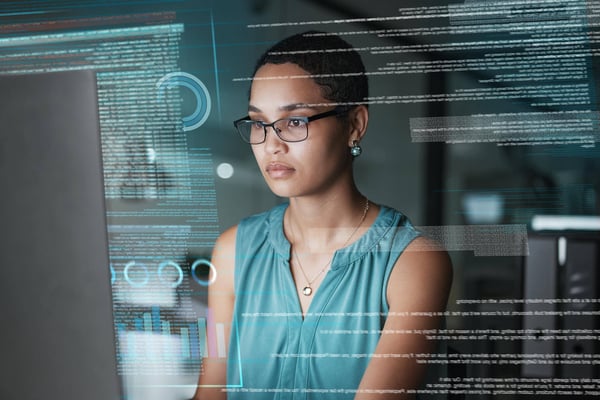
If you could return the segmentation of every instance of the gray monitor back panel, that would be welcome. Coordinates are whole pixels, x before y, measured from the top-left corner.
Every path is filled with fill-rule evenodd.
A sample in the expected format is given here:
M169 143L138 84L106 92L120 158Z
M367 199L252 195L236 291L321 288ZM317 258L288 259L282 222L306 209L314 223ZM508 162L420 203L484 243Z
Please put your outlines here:
M0 77L0 399L39 400L58 400L73 399L106 400L119 399L121 395L116 365L109 266L95 74L89 71L78 71Z

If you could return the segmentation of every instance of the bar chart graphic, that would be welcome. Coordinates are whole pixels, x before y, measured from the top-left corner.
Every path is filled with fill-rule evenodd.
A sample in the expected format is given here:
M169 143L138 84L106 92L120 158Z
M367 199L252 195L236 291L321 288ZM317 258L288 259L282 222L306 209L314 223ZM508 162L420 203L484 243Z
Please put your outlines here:
M162 315L160 307L154 306L149 310L130 316L126 322L122 317L120 322L116 326L119 345L118 357L120 373L125 375L129 374L160 375L190 374L196 376L200 373L203 358L227 359L227 328L224 323L215 323L210 309L208 308L205 316L183 322L166 315Z

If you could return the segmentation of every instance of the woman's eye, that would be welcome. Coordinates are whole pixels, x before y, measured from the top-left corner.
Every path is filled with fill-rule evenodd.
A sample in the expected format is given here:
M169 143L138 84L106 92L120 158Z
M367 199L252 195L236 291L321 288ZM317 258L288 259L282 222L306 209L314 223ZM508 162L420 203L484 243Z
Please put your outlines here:
M301 119L296 119L292 118L288 120L288 126L292 128L296 128L303 127L307 124L306 123L305 121Z
M256 121L252 120L251 123L252 130L253 129L262 129L263 126L262 121Z

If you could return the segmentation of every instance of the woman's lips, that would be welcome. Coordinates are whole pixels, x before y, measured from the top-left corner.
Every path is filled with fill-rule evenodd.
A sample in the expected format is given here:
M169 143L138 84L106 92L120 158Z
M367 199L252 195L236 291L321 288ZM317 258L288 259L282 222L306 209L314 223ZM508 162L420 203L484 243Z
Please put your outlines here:
M292 174L296 170L290 166L282 163L274 162L268 164L266 168L267 174L272 178L283 178L287 177Z

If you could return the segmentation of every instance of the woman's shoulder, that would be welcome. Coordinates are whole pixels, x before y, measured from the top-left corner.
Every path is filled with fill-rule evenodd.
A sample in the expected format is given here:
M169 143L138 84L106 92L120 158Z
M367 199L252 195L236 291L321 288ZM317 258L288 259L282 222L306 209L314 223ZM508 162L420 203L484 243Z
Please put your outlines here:
M389 214L389 220L394 222L390 224L396 228L395 235L406 235L410 237L409 241L406 245L406 253L413 253L413 255L421 259L426 259L429 261L436 261L436 263L447 264L447 253L443 245L432 238L412 223L408 216L394 208L383 205L380 205L382 214ZM410 257L405 255L405 259Z
M416 238L422 235L422 234L412 223L410 219L407 215L395 208L385 205L379 205L380 210L377 218L374 223L374 228L384 233L383 236L391 235L393 238L394 247L400 243L403 247L407 245Z
M277 224L282 221L284 212L288 205L287 203L283 203L275 206L270 209L243 218L237 226L242 229L255 228L261 228L262 230L264 224Z
M401 211L393 207L383 204L379 204L378 206L380 210L378 217L375 222L381 225L388 226L393 226L414 228L409 217Z
M216 241L214 246L213 251L224 252L230 252L234 250L235 246L236 238L239 225L235 225L228 228L220 234Z
M268 210L251 215L244 218L236 225L230 227L223 231L215 243L215 247L226 248L231 251L235 249L237 236L252 237L254 242L258 241L258 236L267 235L269 231L269 225L276 225L281 223L287 204L280 204Z

